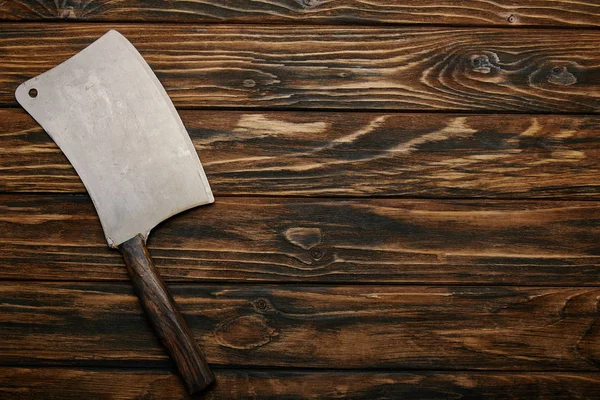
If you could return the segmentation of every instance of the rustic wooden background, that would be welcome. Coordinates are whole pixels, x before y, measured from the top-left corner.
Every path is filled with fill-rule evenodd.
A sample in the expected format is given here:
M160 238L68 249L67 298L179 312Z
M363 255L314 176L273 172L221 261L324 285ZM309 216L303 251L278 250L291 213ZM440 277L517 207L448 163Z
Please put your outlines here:
M181 214L158 227L149 240L151 252L218 375L218 384L200 399L383 398L425 399L486 398L588 399L600 397L600 243L600 5L596 0L562 1L524 0L335 0L191 1L158 0L0 0L0 396L5 399L186 399L183 386L139 309L119 254L106 248L99 221L78 177L54 143L14 101L16 85L75 54L110 28L117 28L135 44L166 87L191 134L216 196L216 204Z

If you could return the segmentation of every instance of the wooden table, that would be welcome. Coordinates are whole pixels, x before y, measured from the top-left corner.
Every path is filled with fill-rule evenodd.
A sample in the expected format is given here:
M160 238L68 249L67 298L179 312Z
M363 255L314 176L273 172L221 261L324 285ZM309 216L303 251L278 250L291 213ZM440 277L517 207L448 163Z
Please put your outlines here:
M157 227L150 240L150 250L215 371L219 382L203 399L381 398L388 399L510 398L567 399L600 397L600 244L600 118L600 7L596 1L373 0L369 1L269 0L261 1L19 0L0 2L0 338L0 397L4 399L182 399L187 397L171 363L142 315L118 252L108 250L93 207L71 165L41 128L16 104L13 92L19 83L74 55L110 28L118 29L134 43L163 82L190 132L216 196L216 204L186 212Z

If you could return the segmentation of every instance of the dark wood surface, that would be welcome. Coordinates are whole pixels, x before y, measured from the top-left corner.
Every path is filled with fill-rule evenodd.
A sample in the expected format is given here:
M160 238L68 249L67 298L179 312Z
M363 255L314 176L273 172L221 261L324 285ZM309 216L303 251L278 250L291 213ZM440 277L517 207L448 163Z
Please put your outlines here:
M178 2L169 0L63 0L59 1L37 0L13 0L0 2L0 20L21 21L25 20L36 21L107 21L196 22L220 23L224 22L251 23L307 23L388 24L433 24L517 26L537 26L596 27L600 25L600 7L595 0L580 0L575 2L566 0L547 1L543 0L499 0L495 1L477 0L369 0L340 0L334 1L312 0L269 0L263 1L241 0L232 1L224 0Z
M263 370L257 368L252 370L216 369L217 384L202 398L208 400L233 399L242 398L273 400L304 398L330 400L343 398L356 400L373 399L418 399L445 400L449 398L474 399L521 400L525 398L547 398L555 400L588 399L600 396L600 373L566 372L543 373L469 372L454 373L440 372L340 372ZM43 398L48 392L61 394L61 399L70 400L90 399L95 400L147 399L152 400L190 400L200 398L188 396L177 376L168 370L157 368L150 369L44 368L0 367L0 381L9 382L0 390L9 398L15 400L29 400L33 398Z
M185 110L180 113L199 153L214 193L218 196L299 196L322 197L365 196L384 197L388 196L454 198L519 198L600 199L600 142L598 138L600 119L593 116L520 115L477 115L420 113L412 114L356 112L302 112ZM68 161L51 139L25 111L16 109L0 109L0 146L4 157L0 158L0 192L35 192L86 193L83 185Z
M507 29L443 27L401 27L242 25L103 24L0 24L0 106L15 106L14 90L27 77L36 75L69 58L111 28L117 29L132 41L157 74L176 106L181 108L214 107L368 110L405 110L597 113L600 109L600 50L597 33L591 30Z
M600 330L598 325L600 290L600 188L598 181L600 146L600 7L596 1L481 0L409 1L296 0L184 2L154 0L76 1L20 0L0 2L0 344L0 397L10 399L393 399L600 399ZM188 211L159 225L150 235L149 250L216 374L218 383L202 396L191 397L141 311L119 252L107 249L96 213L77 175L54 143L15 102L16 85L68 58L114 27L127 36L153 67L178 109L200 155L216 197L216 204Z
M170 288L191 329L213 365L224 366L342 369L466 370L596 371L600 370L600 330L597 324L597 306L600 288L560 288L497 286L443 286L317 285L217 284L171 284ZM0 309L6 322L0 328L3 346L0 350L0 364L25 366L34 365L129 367L165 367L171 363L158 340L150 330L129 283L82 283L14 282L2 285Z
M220 197L215 204L194 209L165 221L150 235L149 244L151 254L164 279L174 282L224 281L288 283L293 282L350 283L481 284L503 285L594 286L598 284L600 219L600 203L587 201L405 200L401 199L316 199ZM76 281L127 280L127 274L118 253L107 248L91 201L85 196L14 195L3 195L3 217L0 221L0 260L4 260L0 275L2 279Z

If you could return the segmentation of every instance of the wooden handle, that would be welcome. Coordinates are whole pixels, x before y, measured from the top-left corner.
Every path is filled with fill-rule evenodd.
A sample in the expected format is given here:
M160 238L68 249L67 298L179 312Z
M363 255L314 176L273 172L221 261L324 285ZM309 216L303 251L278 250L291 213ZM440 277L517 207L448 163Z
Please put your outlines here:
M198 392L210 385L215 379L203 355L183 317L176 305L167 287L161 278L147 250L144 240L140 234L123 243L118 247L123 257L138 297L155 331L175 362L190 394Z

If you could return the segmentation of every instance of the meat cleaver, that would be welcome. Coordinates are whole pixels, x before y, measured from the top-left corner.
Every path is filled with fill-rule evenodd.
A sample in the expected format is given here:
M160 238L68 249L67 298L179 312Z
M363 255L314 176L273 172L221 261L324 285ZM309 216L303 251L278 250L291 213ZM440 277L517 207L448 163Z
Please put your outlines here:
M204 171L187 131L165 90L149 66L131 43L117 31L111 30L82 51L56 67L21 84L16 91L16 100L44 128L65 154L81 178L96 208L109 246L120 251L140 301L155 331L177 365L190 393L198 392L212 383L214 378L199 347L148 253L145 242L151 230L163 220L190 208L211 203L214 199Z

